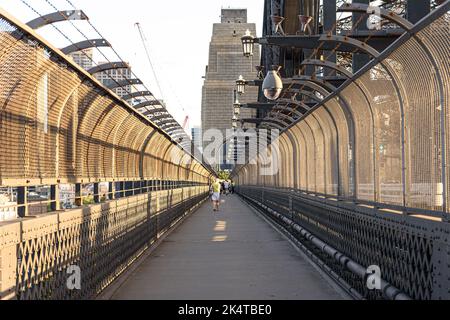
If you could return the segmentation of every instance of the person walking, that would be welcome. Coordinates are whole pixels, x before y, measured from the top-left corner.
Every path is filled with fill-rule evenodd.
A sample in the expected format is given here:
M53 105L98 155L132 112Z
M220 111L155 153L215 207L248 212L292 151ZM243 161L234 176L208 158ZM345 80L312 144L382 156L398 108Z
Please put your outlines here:
M212 187L212 192L211 199L213 203L213 211L219 211L220 200L221 190L221 184L218 178L212 184L211 189Z
M228 196L229 192L229 183L226 179L226 181L224 181L224 186L223 184L225 195Z

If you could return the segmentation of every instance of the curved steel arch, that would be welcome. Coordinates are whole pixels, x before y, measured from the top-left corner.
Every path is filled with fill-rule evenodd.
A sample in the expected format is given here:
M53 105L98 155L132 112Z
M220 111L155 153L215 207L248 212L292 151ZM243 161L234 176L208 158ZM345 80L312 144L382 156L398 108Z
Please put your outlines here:
M291 112L295 114L299 117L303 116L303 113L302 113L296 109L289 106L290 103L289 103L285 105L281 105L281 104L276 106L270 110L271 112L276 111L286 111Z
M295 83L300 84L304 86L308 87L318 92L324 96L325 97L332 93L333 92L330 92L323 87L325 86L320 85L312 80L312 79L305 80L303 79L294 79ZM294 89L290 89L290 90L295 92ZM322 84L324 83L319 83Z
M339 72L340 73L349 78L353 78L353 73L344 68L345 67L340 66L333 62L329 61L324 61L317 59L306 59L300 64L303 65L309 65L325 67L332 69Z
M44 26L58 22L70 20L89 20L86 14L81 10L67 10L63 11L58 11L41 16L26 23L29 27L35 30Z
M149 91L137 91L139 92L134 92L127 95L122 96L123 101L124 100L128 100L139 97L144 97L149 96L153 97L153 94ZM136 106L133 107L136 108Z
M365 53L366 53L370 55L374 58L378 58L380 56L380 52L376 50L376 49L365 43L356 39L345 36L323 34L319 39L319 41L326 42L335 42L349 45L354 47Z
M377 14L381 14L381 17L394 23L406 30L409 31L415 26L412 23L391 11L387 10L383 8L377 7ZM337 12L349 12L370 13L374 12L374 7L366 4L358 3L346 3L337 9Z
M312 76L300 75L302 76L298 76L293 79L294 82L300 80L310 81L319 85L332 92L336 92L337 91L337 87L328 82L327 80Z
M106 85L108 89L114 89L127 86L130 85L141 85L144 83L139 79L130 79L132 78L128 79L119 80L109 83L111 84Z
M164 109L165 109L158 100L148 100L150 101L145 101L135 105L133 105L133 108L138 109L149 106L160 106ZM149 94L150 96L152 95L150 94ZM147 92L149 92L148 90ZM147 94L146 96L148 96ZM133 98L135 98L134 96Z
M111 47L111 44L106 40L102 38L98 39L90 39L78 42L61 49L61 50L64 54L68 54L83 50L90 48L107 47Z
M122 61L119 61L115 62L110 62L95 66L86 71L92 75L93 75L97 73L109 70L119 69L128 68L130 67L128 63ZM123 99L126 100L128 99Z

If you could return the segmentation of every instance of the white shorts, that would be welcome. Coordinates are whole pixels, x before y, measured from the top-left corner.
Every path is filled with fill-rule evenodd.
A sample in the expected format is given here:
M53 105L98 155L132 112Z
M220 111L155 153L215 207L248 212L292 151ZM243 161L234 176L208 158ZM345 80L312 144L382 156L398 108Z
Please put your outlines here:
M212 195L211 200L214 201L220 201L220 193L218 192L214 192Z

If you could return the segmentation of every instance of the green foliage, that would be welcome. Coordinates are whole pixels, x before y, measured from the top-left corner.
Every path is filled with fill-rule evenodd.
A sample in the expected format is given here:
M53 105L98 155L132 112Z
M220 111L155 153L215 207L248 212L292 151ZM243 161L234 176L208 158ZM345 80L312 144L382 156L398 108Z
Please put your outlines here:
M226 171L219 171L218 175L219 179L224 180L229 180L230 178L230 172Z

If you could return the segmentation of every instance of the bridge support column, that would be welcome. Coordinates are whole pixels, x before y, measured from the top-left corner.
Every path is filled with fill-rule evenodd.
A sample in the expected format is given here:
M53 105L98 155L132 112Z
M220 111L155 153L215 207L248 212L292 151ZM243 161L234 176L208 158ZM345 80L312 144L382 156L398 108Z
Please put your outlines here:
M50 200L52 201L50 205L51 211L56 211L60 210L60 194L59 185L51 185L50 188Z
M17 203L19 207L18 206L17 212L19 217L24 217L28 216L28 210L27 191L28 191L26 186L22 186L17 188Z
M93 186L93 194L94 192L93 198L95 203L99 203L100 202L99 187L99 183L94 183Z
M82 184L80 183L76 183L75 186L75 205L79 207L81 207L83 205L82 188Z
M133 190L134 188L134 183L132 182L126 181L128 182L124 182L125 189L124 194L125 192L125 196L132 196L134 192Z
M108 199L110 200L114 200L115 198L115 183L113 182L109 182L108 185Z
M370 61L370 57L366 54L353 53L352 70L354 74L355 73ZM364 14L358 13L353 13L352 15L352 19L353 29L357 31L363 30L367 30L367 25L366 20L362 15ZM369 4L370 0L354 0L351 2L358 3ZM355 29L354 27L354 23L355 24L358 23L358 24Z

